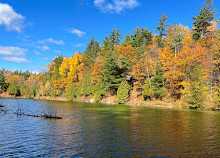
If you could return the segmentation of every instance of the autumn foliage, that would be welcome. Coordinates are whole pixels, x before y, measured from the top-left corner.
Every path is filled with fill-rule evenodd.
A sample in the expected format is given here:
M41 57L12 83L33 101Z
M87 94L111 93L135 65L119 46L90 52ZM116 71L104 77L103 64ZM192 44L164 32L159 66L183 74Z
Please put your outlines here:
M76 53L71 57L67 57L57 56L52 62L48 64L49 71L36 75L29 75L29 79L17 74L5 73L5 83L9 83L10 94L18 95L22 86L22 94L31 97L38 95L43 96L58 96L67 97L70 101L80 97L94 98L97 102L107 97L118 96L119 103L124 103L137 98L142 98L142 102L147 101L151 101L156 99L161 100L181 101L190 107L219 106L220 87L219 83L220 79L220 31L217 21L208 21L207 28L199 28L206 32L199 32L197 23L191 31L188 26L178 25L166 25L165 22L167 18L164 14L160 20L158 28L159 34L154 34L146 29L137 27L133 35L128 33L123 41L119 29L113 29L110 35L106 36L102 45L96 40L92 38L84 53ZM31 89L31 94L27 94L26 89Z

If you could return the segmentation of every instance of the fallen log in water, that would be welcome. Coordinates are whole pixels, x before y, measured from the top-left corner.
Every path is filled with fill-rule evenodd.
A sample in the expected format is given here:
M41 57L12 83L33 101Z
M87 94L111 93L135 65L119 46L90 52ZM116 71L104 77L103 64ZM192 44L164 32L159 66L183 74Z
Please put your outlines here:
M4 107L4 106L0 104L0 107Z
M62 117L59 117L55 115L49 114L37 115L27 114L19 112L15 112L14 114L21 116L35 117L39 117L49 119L62 119Z

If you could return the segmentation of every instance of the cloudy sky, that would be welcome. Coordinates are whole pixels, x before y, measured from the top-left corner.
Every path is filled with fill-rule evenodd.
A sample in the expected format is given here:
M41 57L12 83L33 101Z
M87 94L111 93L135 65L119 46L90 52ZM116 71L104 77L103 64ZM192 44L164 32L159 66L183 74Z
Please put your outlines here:
M192 27L192 16L198 16L197 12L202 6L202 2L205 0L186 0L182 1L172 0L167 1L163 0L77 0L0 0L0 68L4 68L12 71L17 69L22 70L27 70L35 72L44 71L47 64L56 56L61 54L70 57L76 52L85 50L87 44L92 37L96 39L102 44L104 36L109 34L112 28L120 28L122 34L125 35L128 31L133 32L136 26L145 27L151 31L154 31L158 20L161 14L166 14L168 17L168 24L178 24L180 23ZM215 0L215 8L220 8L220 1Z

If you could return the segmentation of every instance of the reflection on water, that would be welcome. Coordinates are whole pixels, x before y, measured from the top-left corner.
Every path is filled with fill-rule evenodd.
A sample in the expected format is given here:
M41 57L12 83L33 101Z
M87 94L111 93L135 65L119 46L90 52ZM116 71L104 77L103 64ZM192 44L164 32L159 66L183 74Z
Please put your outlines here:
M183 110L168 109L141 107L131 107L124 105L110 105L68 102L46 101L19 99L19 103L25 113L32 113L55 112L64 119L60 120L51 120L40 118L22 117L18 117L12 113L17 110L17 101L14 99L0 99L0 104L4 104L10 112L8 114L0 113L0 157L55 157L63 156L72 157L164 157L168 156L177 157L209 157L220 156L220 113L216 112L206 112Z

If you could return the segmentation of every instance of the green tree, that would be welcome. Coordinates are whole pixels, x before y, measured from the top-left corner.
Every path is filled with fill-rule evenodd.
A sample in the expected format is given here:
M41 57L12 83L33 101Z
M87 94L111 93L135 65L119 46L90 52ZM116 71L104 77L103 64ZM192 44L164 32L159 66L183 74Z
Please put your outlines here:
M78 88L73 84L75 83L72 83L67 87L66 92L66 99L70 101L73 101L74 99L75 97L76 99L77 93Z
M202 104L204 100L204 92L205 92L204 88L204 84L202 80L202 72L201 72L202 70L200 66L196 66L198 67L194 67L193 71L191 73L191 79L192 81L189 86L189 94L188 103L192 106L190 107L198 108L202 108Z
M152 82L152 86L153 96L157 99L162 99L162 98L165 94L165 86L164 88L165 82L163 76L163 72L161 63L158 62L155 68L155 72L156 72L155 76L153 76L152 80L151 84Z
M158 24L160 25L156 27L156 31L160 32L159 33L159 41L158 42L159 46L163 48L164 47L163 40L163 36L167 35L166 34L166 30L168 25L166 24L165 23L167 19L167 16L164 14L162 14L160 18Z
M103 47L105 52L110 53L107 51L112 51L114 48L109 38L107 37L109 36L105 36L105 39L103 41Z
M27 84L29 83L23 83L20 89L21 96L22 95L26 97L26 98L30 98L34 97L36 93L36 89L31 85L31 86Z
M130 66L130 64L128 58L124 57L118 58L119 57L109 56L105 64L104 78L103 79L106 84L110 89L110 90L113 94L116 93L120 83L124 80L125 76L127 71Z
M213 1L211 0L207 0L202 4L204 5L199 12L199 13L198 17L193 17L194 23L193 22L194 26L194 30L193 39L197 41L198 40L204 36L208 31L207 30L208 27L211 26L211 21L214 20L214 15L216 14L215 9L211 8L212 5L213 7Z
M79 90L79 95L82 96L90 96L92 94L92 90L91 77L90 73L88 73L85 75L84 76L78 90Z
M107 93L107 88L104 82L102 81L98 83L97 83L93 86L93 90L94 98L95 102L97 102L101 100Z
M122 34L121 36L120 31L121 30L117 29L114 28L111 32L110 36L109 34L109 39L113 45L119 45L121 41L121 38Z
M132 35L132 46L136 48L137 47L142 47L140 46L144 45L146 49L146 46L151 43L152 43L152 33L150 32L145 28L139 28L138 26L134 32L134 35Z
M17 82L16 81L12 81L14 82L11 82L7 90L7 92L9 95L13 95L17 96L20 95L19 87Z
M126 82L128 81L122 81L119 86L118 90L117 91L117 100L119 104L123 104L129 101L130 93L130 85Z
M125 36L125 41L122 43L127 43L129 45L132 41L132 36L129 31Z
M112 33L108 36L105 36L105 39L103 41L103 46L104 50L108 56L114 49L115 44L116 45L120 45L121 40L121 36L123 36L118 32L120 32L119 29L115 29L115 28L110 32Z
M5 70L3 69L1 70L0 71L0 93L3 91L5 91L7 87L6 86L4 72L5 74Z
M144 98L144 100L150 100L152 98L153 94L151 83L152 82L148 79L146 79L143 87L143 91L142 94Z
M89 64L94 64L96 58L98 54L99 52L100 54L100 49L99 42L93 38L89 41L91 42L87 45L86 51L85 49L85 54L88 58L89 62Z

